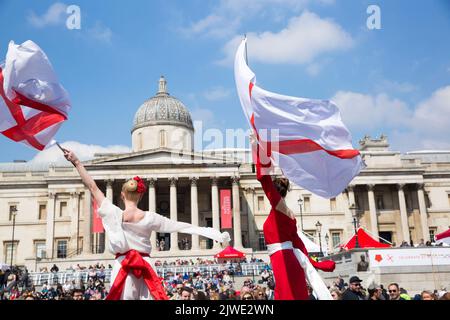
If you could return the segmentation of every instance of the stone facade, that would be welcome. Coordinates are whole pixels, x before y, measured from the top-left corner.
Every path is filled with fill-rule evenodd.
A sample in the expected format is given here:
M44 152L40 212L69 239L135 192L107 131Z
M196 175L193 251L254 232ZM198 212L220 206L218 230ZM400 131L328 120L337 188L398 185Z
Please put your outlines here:
M398 245L403 241L418 243L422 239L427 242L433 234L446 230L450 225L450 152L419 152L404 154L390 150L386 137L378 139L364 138L360 143L360 149L367 166L336 199L323 199L295 185L286 197L288 206L296 213L299 227L329 251L350 237L354 231L353 218L370 232ZM232 194L233 229L229 230L234 246L248 253L261 254L265 249L262 227L271 207L256 178L254 165L242 159L250 159L248 150L243 149L197 152L192 151L192 145L185 146L182 151L164 145L157 147L156 143L152 148L133 147L133 152L125 154L102 155L84 164L109 199L121 207L120 192L122 183L137 175L147 180L149 187L140 204L141 209L155 211L170 218L199 225L220 228L220 189L229 189ZM9 264L12 256L13 263L28 266L32 271L40 263L101 260L114 259L105 247L108 235L92 233L92 205L90 193L83 185L75 169L66 163L41 166L30 163L2 163L0 167L0 261ZM153 252L155 257L165 258L202 256L211 258L221 246L201 237L181 234L153 234L151 243L164 239L166 250ZM320 241L316 225L319 220L321 224ZM175 123L166 132L179 126ZM156 129L149 124L149 131ZM354 212L349 208L354 204Z

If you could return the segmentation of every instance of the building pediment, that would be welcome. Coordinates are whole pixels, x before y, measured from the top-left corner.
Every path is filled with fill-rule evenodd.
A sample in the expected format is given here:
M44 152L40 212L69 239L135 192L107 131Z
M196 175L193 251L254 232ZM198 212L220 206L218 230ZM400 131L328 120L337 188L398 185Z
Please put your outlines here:
M240 161L229 157L213 156L209 154L199 152L177 151L172 149L158 148L159 149L148 150L136 152L132 152L123 154L98 154L96 158L85 163L88 165L97 165L110 164L114 165L127 164L236 164Z

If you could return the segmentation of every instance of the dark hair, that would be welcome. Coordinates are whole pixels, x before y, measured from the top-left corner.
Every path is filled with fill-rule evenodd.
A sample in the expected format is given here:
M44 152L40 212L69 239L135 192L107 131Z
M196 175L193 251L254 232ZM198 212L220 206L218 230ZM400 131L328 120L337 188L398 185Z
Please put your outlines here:
M390 283L388 287L392 286L396 286L397 290L400 290L399 285L396 283L391 283L391 285Z
M289 184L290 186L289 180L286 178L277 178L274 180L274 184L281 197L285 198L289 189Z

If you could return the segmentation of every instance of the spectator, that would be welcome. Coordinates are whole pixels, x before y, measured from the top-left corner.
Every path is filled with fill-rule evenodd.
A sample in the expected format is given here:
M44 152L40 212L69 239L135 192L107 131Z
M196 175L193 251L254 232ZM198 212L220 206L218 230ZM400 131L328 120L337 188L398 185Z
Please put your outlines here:
M396 283L391 283L388 287L389 297L390 295L390 300L406 300L400 296L400 292L399 285Z
M349 289L345 290L342 296L342 300L365 300L363 295L361 291L361 282L363 281L356 276L352 276L349 281Z
M334 301L335 300L340 300L342 299L342 295L340 290L337 288L332 288L331 290L330 288L330 293Z
M72 292L72 296L73 300L78 300L76 301L83 300L84 300L83 293L83 291L78 289L74 289Z
M424 290L426 291L422 291L420 296L421 300L437 300L436 296L430 291Z
M424 239L420 239L420 241L418 245L416 246L421 247L426 247L426 244L424 243Z
M381 299L382 293L382 291L380 287L375 285L376 284L371 284L368 288L368 300L383 300L385 299Z
M192 289L187 287L182 287L181 291L180 300L193 300L192 297Z
M242 300L255 300L253 296L250 292L244 292L246 293L242 294L241 299Z

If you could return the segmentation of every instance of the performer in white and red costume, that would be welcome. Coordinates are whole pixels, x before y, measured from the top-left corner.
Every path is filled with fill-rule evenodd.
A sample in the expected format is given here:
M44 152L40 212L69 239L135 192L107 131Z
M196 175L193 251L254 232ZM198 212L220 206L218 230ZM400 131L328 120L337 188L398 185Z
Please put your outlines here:
M144 182L138 177L129 180L123 184L121 196L125 206L124 211L111 203L98 188L95 182L73 152L63 148L66 159L73 163L80 175L83 182L89 189L99 207L98 212L101 217L106 232L109 238L109 249L116 257L111 276L111 288L106 300L167 300L168 298L162 285L161 281L152 267L150 258L151 248L150 237L152 232L161 232L166 233L179 232L200 235L217 241L226 243L230 241L230 237L227 232L221 233L217 229L197 227L190 224L171 220L153 212L145 212L136 207L146 190Z
M285 178L277 178L273 181L271 175L266 174L271 166L270 161L267 166L262 164L260 158L264 151L260 149L253 137L251 137L253 146L257 173L257 178L260 182L265 193L271 205L271 210L263 226L264 235L269 253L275 280L275 289L274 296L275 300L308 300L307 280L319 300L333 300L326 286L315 268L325 271L333 271L335 267L335 262L330 260L319 262L315 261L309 257L305 246L298 235L297 224L295 217L291 210L287 207L284 198L287 193L289 186L289 180Z

